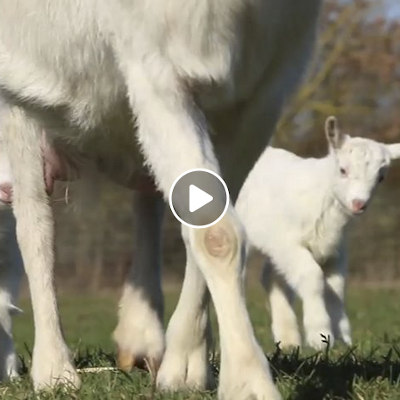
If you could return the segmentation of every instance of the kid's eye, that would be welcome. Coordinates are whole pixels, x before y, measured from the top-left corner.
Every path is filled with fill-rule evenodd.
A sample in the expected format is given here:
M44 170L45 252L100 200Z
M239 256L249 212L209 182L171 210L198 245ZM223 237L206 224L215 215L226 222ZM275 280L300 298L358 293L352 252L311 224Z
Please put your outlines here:
M347 176L347 170L345 168L341 167L340 170L340 174L343 176Z
M378 183L382 182L385 178L385 176L386 168L382 167L384 168L380 168L378 172L378 180L377 178Z

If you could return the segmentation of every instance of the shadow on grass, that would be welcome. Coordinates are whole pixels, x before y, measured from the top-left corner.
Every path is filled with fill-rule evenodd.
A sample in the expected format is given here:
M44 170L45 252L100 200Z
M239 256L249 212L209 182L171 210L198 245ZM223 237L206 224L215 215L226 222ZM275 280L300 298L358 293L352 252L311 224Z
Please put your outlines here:
M395 345L384 355L375 355L376 351L372 351L367 355L358 355L355 347L349 349L340 355L330 350L328 342L326 350L307 357L301 356L298 348L289 353L282 352L278 344L274 353L268 357L274 378L278 380L282 390L285 391L285 385L288 386L288 399L295 400L348 399L354 399L354 383L360 380L367 382L385 379L392 385L398 385L400 381L400 348Z
M367 354L359 355L356 347L347 349L344 353L335 349L331 351L328 340L326 343L326 350L305 357L297 348L290 353L281 351L278 344L274 353L268 356L269 363L275 379L284 398L290 400L354 399L362 398L357 393L356 383L360 381L373 384L378 380L386 380L389 385L400 386L400 348L394 344L389 351L383 356L381 350L377 349ZM75 354L75 365L79 368L110 366L115 367L115 354L104 352L99 348L80 349ZM217 378L219 361L217 355L213 355L211 361L213 371ZM30 354L26 359L22 359L22 372L26 375L30 361ZM141 379L145 379L144 386L152 385L145 373ZM215 393L211 393L207 398L215 398ZM127 378L131 379L129 374L124 374Z

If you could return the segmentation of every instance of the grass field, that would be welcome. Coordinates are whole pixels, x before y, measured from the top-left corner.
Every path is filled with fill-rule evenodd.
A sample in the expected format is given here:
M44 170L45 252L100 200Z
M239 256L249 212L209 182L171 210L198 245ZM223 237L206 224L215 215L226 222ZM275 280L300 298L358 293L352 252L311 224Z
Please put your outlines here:
M341 346L336 346L332 349L318 353L306 349L300 352L283 353L276 349L270 338L269 322L264 306L264 298L260 288L252 288L248 303L256 334L268 357L279 388L285 399L319 400L324 399L355 399L359 400L380 399L400 399L400 289L376 289L356 287L349 287L348 305L353 328L355 346L351 349ZM103 295L99 297L60 296L60 305L67 341L74 353L78 367L95 366L114 366L114 348L109 336L116 323L115 311L118 298L114 295ZM82 375L83 385L78 393L66 393L60 390L38 396L33 395L30 381L26 372L18 381L0 386L0 399L4 400L44 398L43 399L215 399L215 392L163 394L154 391L154 387L148 374L137 370L129 374L113 371ZM22 356L25 368L29 368L30 360L30 351L33 341L32 318L29 301L22 301L22 307L26 312L15 319L15 336L18 352ZM166 308L168 318L177 300L177 291L167 292Z

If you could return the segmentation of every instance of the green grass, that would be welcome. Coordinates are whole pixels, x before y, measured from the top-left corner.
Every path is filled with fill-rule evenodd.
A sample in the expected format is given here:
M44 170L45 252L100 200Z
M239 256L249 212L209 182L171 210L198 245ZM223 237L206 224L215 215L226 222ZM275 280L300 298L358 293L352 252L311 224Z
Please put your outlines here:
M269 359L274 376L281 392L286 399L320 400L325 399L348 399L361 400L400 399L400 289L370 289L355 287L349 288L348 305L353 328L354 347L350 349L340 345L319 353L306 349L302 351L282 352L273 344L270 336L269 321L264 305L265 301L262 291L257 287L251 288L248 303L256 334ZM103 295L98 297L80 296L60 297L60 306L67 342L74 353L76 362L78 367L115 365L113 345L110 336L116 322L117 296ZM0 399L99 399L216 399L215 392L163 394L156 392L150 375L138 369L130 374L112 371L95 374L86 374L82 376L83 384L79 392L73 393L59 390L35 397L27 372L18 381L0 386ZM15 319L15 336L18 353L22 356L25 372L30 366L30 351L33 343L32 316L28 300L21 303L25 313ZM177 300L177 291L167 293L166 310L169 317Z

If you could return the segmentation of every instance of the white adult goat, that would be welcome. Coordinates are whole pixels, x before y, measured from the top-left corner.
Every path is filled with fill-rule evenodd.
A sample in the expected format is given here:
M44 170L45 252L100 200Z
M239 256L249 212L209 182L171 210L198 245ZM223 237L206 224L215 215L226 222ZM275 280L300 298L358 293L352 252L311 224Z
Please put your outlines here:
M53 284L54 246L53 219L47 196L64 165L45 155L50 145L50 154L63 155L74 169L82 169L79 160L89 159L120 181L134 185L140 175L144 175L142 153L165 197L177 176L190 168L205 168L219 172L218 158L233 197L271 135L284 100L298 82L313 44L320 0L293 1L289 0L199 0L141 1L72 0L67 2L40 0L0 0L0 93L4 101L0 121L14 177L14 210L17 221L17 234L30 286L35 322L35 339L31 375L36 389L65 382L78 386L79 381L62 336ZM241 226L231 206L223 220L208 229L182 229L188 257L184 287L178 306L168 328L166 351L157 377L159 385L170 389L181 387L205 387L208 373L206 343L208 286L216 308L221 335L221 358L219 397L227 399L275 399L280 397L272 382L266 360L254 337L245 305L241 279L244 262ZM136 260L121 301L120 318L114 336L118 344L120 365L130 366L139 355L159 362L164 352L161 309L159 275L160 233L162 200L153 194L137 192L133 208L138 218L135 233ZM208 123L216 133L213 148L208 131ZM117 165L127 165L128 177L121 174ZM47 140L43 145L43 130Z
M351 344L350 324L344 308L345 275L347 267L343 244L344 228L353 215L361 214L366 208L377 185L383 178L392 160L400 157L400 144L385 145L369 139L345 135L338 129L335 117L329 117L326 121L325 131L329 146L329 154L323 158L301 158L287 151L270 147L266 149L250 173L238 197L236 208L247 233L250 243L263 252L268 258L263 274L264 285L269 293L272 316L272 329L275 341L280 342L282 346L300 346L301 340L293 305L294 293L300 296L303 303L304 330L307 344L319 349L323 344L321 334L329 336L332 344L334 339L341 339L346 343Z

